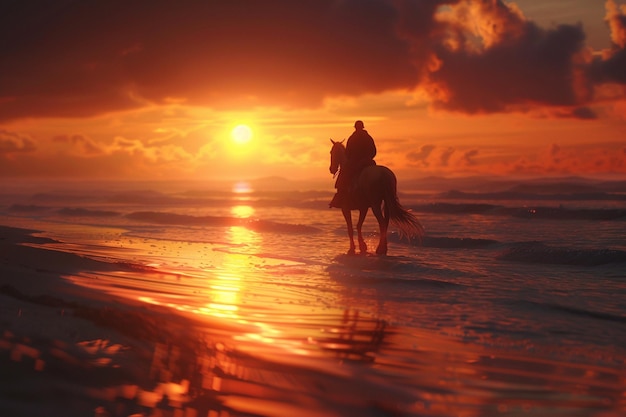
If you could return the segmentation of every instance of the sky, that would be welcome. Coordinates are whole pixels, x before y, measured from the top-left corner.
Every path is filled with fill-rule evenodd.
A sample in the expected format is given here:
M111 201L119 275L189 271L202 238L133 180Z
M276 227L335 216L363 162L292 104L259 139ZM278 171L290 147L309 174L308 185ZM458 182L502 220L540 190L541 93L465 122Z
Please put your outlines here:
M402 178L481 175L527 177L572 175L626 179L626 0L279 0L135 1L73 0L5 0L0 3L0 173L2 182L20 178L171 180L234 180L278 176L294 179L328 178L330 139L341 140L352 134L354 121L361 120L378 145L377 163L387 165Z

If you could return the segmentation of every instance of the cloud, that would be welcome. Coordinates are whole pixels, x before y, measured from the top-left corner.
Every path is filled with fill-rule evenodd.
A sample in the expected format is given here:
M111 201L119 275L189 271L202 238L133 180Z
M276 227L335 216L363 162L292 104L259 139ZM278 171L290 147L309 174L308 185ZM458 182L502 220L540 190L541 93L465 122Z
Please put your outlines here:
M576 106L584 102L589 97L580 97L572 81L576 76L576 57L582 51L585 34L580 26L562 25L546 30L525 19L518 9L501 1L482 0L478 1L462 1L442 16L447 28L432 50L440 64L428 74L425 86L435 101L435 106L442 109L471 113L488 113L518 110L531 106Z
M508 149L462 149L454 147L425 145L425 151L419 150L406 155L411 172L418 168L421 174L444 175L454 174L487 175L579 175L583 173L588 174L626 174L626 147L606 144L572 146L559 143L551 143L547 147L519 149L512 151Z
M624 10L610 0L606 4L614 49L592 60L586 58L585 34L581 25L559 25L546 30L526 19L518 6L502 0L323 0L303 2L288 0L256 1L252 0L196 1L135 0L131 2L91 2L33 0L5 5L0 30L0 121L24 117L84 117L175 102L221 109L269 106L298 109L319 107L330 97L355 97L389 91L425 90L436 108L473 114L527 110L535 106L570 107L572 117L593 102L593 86L609 82L625 83Z
M463 150L457 149L453 147L439 146L428 144L420 147L417 151L413 151L406 154L406 158L411 166L415 168L419 168L451 170L464 169L477 164L474 159L479 153L477 149Z
M84 156L92 156L104 154L104 150L101 145L98 144L90 138L82 135L75 134L73 135L62 135L56 136L52 138L52 142L70 145L69 146L77 153Z
M0 60L4 74L0 81L0 113L5 118L25 116L83 116L143 106L147 103L164 103L173 100L215 107L269 105L317 107L327 95L356 95L415 85L418 77L409 58L408 44L396 36L397 11L386 1L326 0L303 2L280 0L265 2L240 0L199 2L193 1L176 2L139 0L131 2L52 2L41 1L13 2L7 15L12 17L0 29Z
M554 143L540 151L534 156L528 154L519 156L515 160L502 163L497 163L492 166L479 168L494 173L507 174L544 175L548 174L569 175L578 175L583 172L587 174L626 174L625 148L604 147L591 145L583 146L564 146Z
M607 83L612 82L620 84L626 84L626 4L619 7L614 0L607 0L605 7L607 11L605 19L610 29L612 48L602 51L602 55L594 60L589 71L591 77L595 83Z
M169 144L157 145L147 145L138 140L129 139L122 137L116 137L111 145L107 148L107 154L112 155L119 154L131 156L135 159L141 161L145 164L161 165L174 162L184 162L193 163L194 159L194 155L184 150L181 146Z
M607 14L606 20L611 29L612 48L593 59L591 49L585 46L586 35L581 25L559 24L545 30L527 19L515 3L506 3L501 0L458 0L434 2L446 6L438 8L433 17L435 23L428 35L430 56L423 60L425 69L420 87L427 92L435 108L471 114L518 111L535 113L540 109L559 118L596 119L598 114L590 107L597 101L602 102L608 99L599 94L606 83L626 83L626 6L617 7L614 0L606 1ZM625 94L623 90L613 89L613 99L623 98ZM423 45L423 38L412 39L416 44Z
M418 151L412 151L407 154L407 158L409 161L422 162L428 167L428 159L433 150L435 150L436 146L428 144L430 145L424 145L420 147Z
M13 132L4 130L0 130L0 156L18 153L26 153L35 151L36 147L35 143L30 137Z
M605 19L610 27L611 33L611 39L614 45L622 49L626 48L626 5L618 6L614 0L607 0L605 5L607 12Z
M555 116L559 118L563 118L585 120L593 120L598 118L597 113L592 109L588 107L577 107L558 111L555 112Z
M4 153L9 155L0 166L0 177L27 175L31 176L106 177L161 178L171 179L191 173L201 165L207 163L207 156L203 148L196 153L189 153L179 146L170 144L152 145L143 144L140 140L121 137L116 137L108 143L96 143L93 139L77 134L57 135L51 141L53 148L33 153L32 141L26 140L23 145L5 145L5 133L0 130L0 158ZM8 137L20 137L14 134ZM21 143L14 140L13 143Z

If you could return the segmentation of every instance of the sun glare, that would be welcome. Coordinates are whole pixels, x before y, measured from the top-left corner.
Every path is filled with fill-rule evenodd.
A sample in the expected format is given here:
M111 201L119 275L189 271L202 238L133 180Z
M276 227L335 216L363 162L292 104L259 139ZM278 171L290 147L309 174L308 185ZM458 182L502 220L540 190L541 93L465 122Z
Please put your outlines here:
M234 143L240 145L244 145L250 142L252 138L253 134L252 129L248 126L244 124L240 124L233 128L231 132L231 137Z

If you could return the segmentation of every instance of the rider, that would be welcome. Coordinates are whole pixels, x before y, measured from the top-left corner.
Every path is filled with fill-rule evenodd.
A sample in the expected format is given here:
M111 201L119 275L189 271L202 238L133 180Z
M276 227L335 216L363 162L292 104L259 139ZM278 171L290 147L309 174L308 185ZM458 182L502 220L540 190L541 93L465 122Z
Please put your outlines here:
M346 155L347 161L340 171L335 185L337 192L328 206L342 208L348 197L354 181L365 167L377 164L374 160L377 150L373 139L364 128L364 124L361 120L357 120L354 124L355 130L348 139L346 146Z

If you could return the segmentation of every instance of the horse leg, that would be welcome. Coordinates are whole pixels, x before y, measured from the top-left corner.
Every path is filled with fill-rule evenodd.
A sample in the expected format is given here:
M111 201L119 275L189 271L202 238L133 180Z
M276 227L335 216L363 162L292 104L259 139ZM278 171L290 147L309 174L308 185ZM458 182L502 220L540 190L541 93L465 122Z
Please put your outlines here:
M367 252L367 245L363 238L362 231L362 226L364 222L365 218L367 214L368 208L363 208L365 209L360 209L359 214L359 216L357 224L357 233L360 252L362 254L366 254Z
M378 222L379 226L379 244L376 250L376 254L381 255L386 255L388 250L387 246L387 233L389 222L388 216L384 216L380 205L375 205L371 208Z
M342 213L346 222L347 230L350 242L350 248L348 252L346 253L349 255L354 255L355 253L354 233L353 228L351 212L349 209L342 209Z

